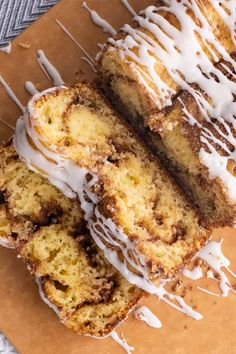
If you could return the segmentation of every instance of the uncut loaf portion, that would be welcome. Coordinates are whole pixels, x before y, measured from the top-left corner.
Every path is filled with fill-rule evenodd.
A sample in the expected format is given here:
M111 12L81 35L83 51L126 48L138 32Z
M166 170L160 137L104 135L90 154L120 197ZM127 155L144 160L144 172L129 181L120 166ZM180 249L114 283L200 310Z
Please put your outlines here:
M127 119L149 145L152 150L159 155L165 165L178 181L193 202L203 213L207 221L212 227L233 226L236 220L236 208L235 149L236 145L235 124L236 107L235 98L236 91L235 76L236 64L234 52L236 48L235 25L235 0L215 1L209 0L197 1L171 0L159 2L159 6L150 6L139 15L132 26L125 25L120 33L110 40L101 53L98 69L98 78L100 86L116 107Z
M128 314L143 296L144 292L129 283L107 262L102 253L95 244L88 230L78 200L67 198L44 178L28 169L24 163L20 161L12 145L0 148L0 193L1 197L0 212L0 242L5 246L16 248L18 254L23 258L32 274L36 276L42 299L57 312L60 319L65 326L80 334L102 337L107 335L126 318Z
M143 123L147 124L149 115L172 103L172 99L182 91L183 86L193 82L199 74L198 70L204 70L206 66L228 57L228 53L236 51L235 28L233 22L235 11L234 0L215 1L211 0L194 1L178 0L168 0L166 1L156 1L156 6L149 6L136 16L132 25L125 24L117 35L109 39L99 56L98 69L98 81L102 89L113 99L113 103L121 106L132 121L136 120L135 124Z
M69 193L68 186L79 196L91 234L110 262L131 282L148 291L152 292L149 287L151 282L163 276L170 277L195 255L208 238L209 232L201 222L201 218L172 179L168 175L160 163L107 103L103 96L95 89L85 84L80 84L70 88L54 88L34 97L29 103L27 112L22 119L18 120L15 135L15 145L19 154L29 166L58 184L65 194Z
M150 132L149 137L152 147L160 152L168 168L191 198L197 207L201 209L213 227L229 226L234 227L236 222L236 157L235 153L236 149L236 121L235 117L236 111L236 103L234 98L231 104L224 102L222 104L229 113L227 118L222 117L220 113L216 118L206 118L204 113L200 108L198 103L188 91L183 91L177 99L173 101L172 106L166 108L151 117L149 121ZM236 94L235 76L236 72L230 64L225 61L221 61L215 66L230 84ZM203 91L198 87L198 92L202 94L208 104L212 99ZM236 55L231 55L234 61ZM223 91L222 98L225 97ZM226 87L224 91L228 91ZM169 126L171 129L165 128Z

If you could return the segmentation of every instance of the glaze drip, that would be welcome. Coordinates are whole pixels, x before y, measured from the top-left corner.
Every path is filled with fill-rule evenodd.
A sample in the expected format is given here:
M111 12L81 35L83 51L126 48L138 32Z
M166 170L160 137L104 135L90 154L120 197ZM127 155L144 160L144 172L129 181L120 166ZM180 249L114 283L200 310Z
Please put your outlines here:
M9 248L14 248L14 246L12 246L10 242L7 238L1 237L0 238L0 244L2 247Z
M203 273L201 267L199 266L194 267L192 270L190 270L186 268L183 269L182 273L184 276L193 280L195 280L199 279L203 277Z
M198 257L208 264L211 268L217 275L216 278L212 273L210 277L218 281L219 287L221 291L221 294L217 294L209 291L198 286L199 289L217 296L227 297L230 291L236 294L235 290L232 286L230 281L226 274L222 268L225 268L232 277L236 278L236 274L229 269L230 263L229 259L225 257L222 251L222 247L223 239L219 242L211 241L199 252ZM209 273L208 276L209 278Z
M141 306L133 312L136 319L143 321L149 326L155 328L160 328L162 327L162 323L161 322L157 317L157 316L152 313L146 306Z
M133 347L129 345L128 344L124 338L120 338L117 332L115 332L115 331L111 333L110 336L113 340L117 343L125 350L127 354L131 354L133 353L130 353L134 351L134 347Z
M48 59L45 54L43 50L38 50L37 52L38 56L37 60L40 66L48 78L53 81L54 86L60 86L64 84L64 82L61 76L57 70L53 65Z
M107 33L113 36L114 35L117 33L115 29L104 19L95 11L90 9L86 2L85 1L82 3L82 7L86 9L89 13L92 21L93 21L95 25L100 26L98 27L102 28L103 32Z
M136 16L137 16L137 14L130 4L129 4L128 0L120 0L123 5L125 6L128 11L133 17Z
M39 93L39 92L31 81L26 81L25 84L25 88L28 93L32 96Z
M56 22L61 28L64 32L76 45L82 52L85 56L80 58L82 59L88 63L94 72L96 72L95 63L95 61L91 56L84 48L75 38L69 31L62 23L62 22L57 19L56 18Z
M2 123L9 128L14 131L15 129L16 128L11 125L11 124L4 120L0 118L0 122Z
M220 293L216 293L198 286L196 287L200 290L211 295L225 297L229 296L229 292L236 294L236 292L231 283L224 269L234 278L236 278L236 274L229 268L230 262L228 258L224 256L222 249L223 238L219 242L211 240L206 244L198 254L198 258L210 267L204 275L203 269L204 265L199 265L190 270L186 268L183 269L182 274L186 277L195 280L202 278L204 276L208 278L218 282Z
M7 83L3 78L4 77L0 76L0 82L8 95L19 108L22 112L23 114L25 110L25 109L21 102L19 100L16 96L15 94Z

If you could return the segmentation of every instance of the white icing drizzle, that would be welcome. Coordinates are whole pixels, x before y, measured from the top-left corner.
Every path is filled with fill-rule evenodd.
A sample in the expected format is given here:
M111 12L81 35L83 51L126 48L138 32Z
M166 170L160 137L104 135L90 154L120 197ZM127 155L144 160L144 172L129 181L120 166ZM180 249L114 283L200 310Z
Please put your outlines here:
M95 57L95 61L98 62L102 54L102 51L105 46L104 44L98 43L98 48L100 49L97 53Z
M25 88L28 93L32 96L33 96L38 93L39 93L39 92L31 81L26 81L25 84Z
M0 118L0 122L1 122L9 128L14 131L15 130L15 126L14 128L11 124Z
M10 54L12 46L10 41L8 44L9 45L3 46L5 47L0 47L0 51L6 53L6 54Z
M229 259L225 257L221 249L222 245L223 239L219 242L213 241L209 241L207 245L198 253L198 257L208 264L218 276L217 278L210 274L210 277L214 277L214 279L218 281L220 290L221 290L221 295L214 293L200 287L197 288L199 289L217 296L227 297L230 291L236 294L236 292L233 288L229 279L226 274L221 268L225 268L234 278L236 278L236 274L229 269L230 263ZM219 281L218 279L219 276Z
M236 128L235 116L236 112L235 96L236 92L236 83L232 81L213 64L207 55L207 50L212 56L215 63L224 58L235 71L236 63L216 37L214 32L215 26L210 24L205 16L208 11L202 1L178 0L165 0L166 6L149 6L139 15L135 17L136 21L145 32L137 28L133 28L129 25L124 25L123 30L127 33L127 37L116 40L110 37L109 41L118 48L121 58L128 61L132 60L132 69L137 75L140 82L144 84L154 102L158 108L172 104L171 97L177 92L157 74L156 67L159 63L164 66L172 79L181 89L189 92L194 98L204 118L213 127L213 133L195 120L184 106L183 110L190 124L196 124L201 130L201 142L204 144L199 153L200 160L209 170L210 179L219 178L224 183L230 199L236 201L236 177L229 172L227 167L230 160L236 161L236 139L233 134ZM220 1L210 0L209 2L222 18L231 32L231 36L235 44L235 23L236 13L235 0ZM180 24L180 31L158 13L162 10L168 12L176 17ZM193 82L209 96L209 101L202 95L199 89L192 86ZM205 47L205 52L200 44L196 34L201 37ZM223 151L222 155L215 146L219 146ZM227 145L231 144L235 148L230 150ZM194 13L191 18L187 9ZM227 72L231 74L232 70L227 68ZM199 24L194 19L198 19ZM214 122L211 118L215 118Z
M124 338L120 338L117 332L113 331L109 336L116 342L125 350L127 354L131 354L132 351L134 351L134 347L133 347L129 345L128 344Z
M51 303L47 297L46 297L42 288L41 277L37 276L35 276L35 280L38 286L39 290L39 294L41 298L43 301L44 302L52 309L53 309L55 313L56 313L58 317L60 317L59 310L57 306Z
M24 107L14 93L10 87L7 83L3 78L4 77L0 76L0 82L4 88L6 92L8 95L20 109L22 112L23 114L25 109Z
M213 292L207 289L203 288L199 286L197 286L197 289L201 290L201 291L206 293L210 295L212 295L218 297L220 296L220 294Z
M137 16L137 14L130 4L129 4L128 0L120 0L124 6L125 6L128 11L133 17L136 16Z
M101 28L102 28L103 32L107 33L113 36L114 35L117 33L115 29L104 19L95 11L90 9L85 1L82 3L82 7L86 9L89 13L91 18L94 23L95 24Z
M99 50L100 48L102 50L103 49L105 45L100 43L98 43Z
M0 237L0 245L3 247L7 248L11 248L13 249L14 247L8 239L3 237Z
M159 287L158 287L151 283L146 272L144 264L140 267L142 263L143 259L139 259L139 266L133 263L133 259L130 261L126 259L131 265L143 275L143 277L135 274L128 269L126 262L120 261L116 252L108 248L102 240L105 241L114 247L119 246L126 258L126 252L117 240L121 239L124 243L128 241L128 251L130 246L130 241L125 239L128 237L118 229L118 238L114 240L113 234L117 235L117 226L109 219L105 219L103 215L100 214L98 208L95 208L95 214L97 217L96 223L89 222L89 228L92 236L98 246L103 250L106 257L113 266L118 269L121 273L130 283L135 285L149 293L156 295L158 299L163 301L175 309L197 320L202 319L202 315L196 311L193 310L190 306L186 304L182 297L168 292L164 287L168 281L163 281ZM131 251L133 248L131 245Z
M90 60L89 58L81 56L81 59L88 63L91 68L93 71L94 72L96 73L97 71L94 65Z
M43 50L38 50L37 52L38 56L37 60L40 66L43 69L44 73L46 69L47 76L50 80L51 79L55 87L56 86L60 86L64 84L64 82L61 76L55 67L48 59L45 54Z
M213 270L209 270L206 272L207 278L211 279L215 279L214 275L212 271Z
M141 306L134 311L134 315L136 319L144 321L148 326L155 328L160 328L162 327L162 323L161 322L153 312L145 306Z
M229 268L230 264L229 259L225 257L223 253L222 248L223 238L219 242L211 240L206 244L198 254L197 257L206 263L210 267L205 274L208 279L212 279L218 282L221 293L216 293L204 288L197 286L198 289L208 294L219 297L227 297L230 291L236 294L236 290L232 286L230 281L224 270L222 268L226 269L229 274L236 279L236 274ZM195 280L202 278L204 274L201 266L197 266L190 270L186 268L181 273L186 277Z
M236 47L236 24L235 20L236 16L236 8L235 3L236 2L227 0L222 2L223 1L220 1L210 0L212 5L214 5L217 11L221 16L229 28L230 29L232 41L233 41L235 45Z
M83 53L86 56L84 57L80 57L84 60L89 64L94 72L96 72L95 64L95 60L92 57L84 48L74 37L65 26L65 25L61 24L63 23L57 19L56 20L57 24L59 25L64 32L79 48Z
M202 318L202 315L195 311L179 296L171 293L164 289L166 282L163 281L159 287L155 286L149 279L145 257L137 252L136 246L121 229L117 227L111 219L107 219L99 212L99 201L95 193L90 192L92 188L98 179L96 175L92 175L92 179L88 182L86 177L91 174L85 169L67 159L57 152L54 146L48 146L43 141L43 137L38 135L37 131L35 130L33 117L37 117L37 112L34 111L34 101L54 90L63 90L67 88L61 87L47 90L34 96L28 104L28 109L22 118L18 119L16 126L16 131L13 139L16 150L21 158L25 161L28 167L36 172L42 174L49 179L51 183L58 187L67 197L72 198L78 195L85 214L84 216L88 224L89 230L97 245L103 250L106 257L114 267L118 269L125 278L132 284L134 284L146 291L155 295L160 299L179 311L188 315L197 320ZM119 250L123 253L125 260L121 262L116 251ZM27 134L30 136L37 149L36 151L28 141ZM136 274L128 268L128 265L135 269L138 274ZM112 250L108 245L112 246Z
M183 269L182 273L184 276L193 280L195 280L199 279L203 277L203 272L200 266L197 266L195 267L191 270L190 270L186 268Z

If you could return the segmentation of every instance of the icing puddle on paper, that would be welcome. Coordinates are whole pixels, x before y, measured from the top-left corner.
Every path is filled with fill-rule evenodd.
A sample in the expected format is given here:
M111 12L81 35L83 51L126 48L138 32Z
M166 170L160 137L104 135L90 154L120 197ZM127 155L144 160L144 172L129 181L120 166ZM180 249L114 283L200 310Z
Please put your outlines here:
M199 279L203 276L203 272L200 266L196 266L191 270L190 270L186 268L183 269L182 273L184 276L193 280L195 280Z
M135 310L134 311L134 317L139 320L143 321L149 326L153 328L160 328L162 327L162 323L161 322L158 318L148 307L144 306L141 306Z

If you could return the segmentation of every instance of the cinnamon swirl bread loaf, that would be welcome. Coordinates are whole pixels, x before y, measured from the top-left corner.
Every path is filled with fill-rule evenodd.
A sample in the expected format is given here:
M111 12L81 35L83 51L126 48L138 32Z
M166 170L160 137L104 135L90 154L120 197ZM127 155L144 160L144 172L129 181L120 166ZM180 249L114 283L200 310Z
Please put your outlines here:
M107 262L102 253L95 244L85 225L83 214L78 203L75 199L68 199L44 178L28 169L19 159L12 145L0 149L0 193L1 197L0 214L0 240L4 241L3 245L17 248L17 253L24 259L33 275L37 277L41 296L46 303L55 310L65 326L81 334L99 337L108 335L120 322L126 318L129 312L143 296L143 291L130 284Z
M150 6L136 17L134 26L125 25L120 33L111 39L101 54L98 68L100 85L106 94L157 154L178 180L198 208L204 212L207 222L214 226L232 226L235 222L236 200L235 155L234 151L236 146L235 133L235 95L236 91L235 76L236 62L232 53L236 50L235 23L235 0L215 1L209 0L197 1L171 0L157 3L161 6Z
M100 93L88 85L81 84L71 88L56 88L37 95L30 101L24 117L18 120L14 140L17 151L30 168L46 176L67 195L78 195L91 233L96 243L104 252L109 261L131 282L148 291L152 281L162 276L171 276L198 251L208 238L208 233L202 224L199 216L178 187L168 175L159 162L106 102Z

